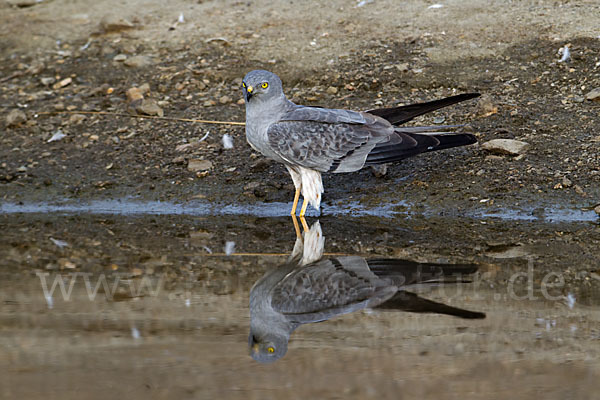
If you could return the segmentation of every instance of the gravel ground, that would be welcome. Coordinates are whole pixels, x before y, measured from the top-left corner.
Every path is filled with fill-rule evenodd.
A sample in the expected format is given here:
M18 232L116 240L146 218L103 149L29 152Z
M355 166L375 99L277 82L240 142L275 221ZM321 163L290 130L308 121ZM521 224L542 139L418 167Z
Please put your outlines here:
M168 7L157 1L9 0L0 3L0 292L0 367L0 398L104 398L111 396L138 398L307 398L396 398L400 397L471 398L594 398L600 370L598 362L600 233L600 43L598 1L446 1L439 7L421 0L327 1L170 1ZM261 67L281 75L287 96L301 104L364 110L430 100L459 93L480 92L484 96L419 118L414 124L462 124L480 140L478 145L427 154L388 167L383 177L369 169L352 174L326 175L322 220L327 252L480 265L476 288L453 299L451 304L487 312L488 319L474 323L421 315L361 313L299 329L284 360L271 367L258 366L246 355L248 292L253 282L284 259L295 238L287 212L294 188L285 169L252 152L239 125L192 122L184 119L242 122L245 115L240 86L244 73ZM77 273L131 280L162 277L166 286L159 296L128 296L126 291L110 301L88 302L83 283L75 288L76 301L49 303L40 290L39 272L67 276ZM488 143L498 138L528 143L510 156ZM119 215L137 204L158 206L161 215ZM236 251L255 254L230 258L208 255L223 248L228 241L236 242ZM513 282L522 296L534 286L533 298L517 301L506 296ZM58 213L18 213L29 207L59 206ZM115 208L90 215L100 200ZM82 205L89 211L69 212L59 207ZM223 136L232 138L233 150L224 147ZM540 295L545 284L554 301ZM443 294L433 291L429 297L443 302Z

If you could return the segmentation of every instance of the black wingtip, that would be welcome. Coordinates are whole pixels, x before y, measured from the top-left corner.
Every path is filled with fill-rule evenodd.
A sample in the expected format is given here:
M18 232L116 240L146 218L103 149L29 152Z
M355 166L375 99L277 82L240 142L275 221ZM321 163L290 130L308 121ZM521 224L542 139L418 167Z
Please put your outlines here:
M400 290L391 299L376 307L379 309L386 310L399 310L407 312L427 314L427 313L436 314L441 314L466 319L486 319L486 314L482 312L474 311L451 306L427 299L421 297L414 293Z
M482 94L473 92L475 93L466 93L424 103L419 103L403 106L389 108L385 108L369 110L367 112L371 114L376 115L387 120L394 125L402 124L411 120L418 116L464 101L479 97Z

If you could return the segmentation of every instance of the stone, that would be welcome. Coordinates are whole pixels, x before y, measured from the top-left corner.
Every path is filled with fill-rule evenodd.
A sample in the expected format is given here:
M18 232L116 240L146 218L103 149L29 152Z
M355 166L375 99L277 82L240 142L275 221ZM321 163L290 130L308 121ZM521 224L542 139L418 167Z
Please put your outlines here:
M585 99L591 101L600 101L600 87L592 90L586 94Z
M139 86L139 90L140 90L142 94L146 94L150 92L150 85L147 83L145 83Z
M161 117L165 116L163 111L158 105L155 100L151 99L144 99L141 103L136 109L139 112L143 114L150 115L155 115Z
M121 62L126 60L127 58L128 57L124 54L119 54L114 57L113 56L113 61Z
M480 116L486 117L497 113L499 108L495 105L490 95L485 94L480 97L477 105Z
M600 215L600 205L599 205L594 208L594 212L599 215Z
M493 153L500 154L506 154L515 156L517 155L524 154L530 146L529 143L517 140L509 139L493 139L481 145L482 149L486 150Z
M385 176L387 173L388 167L387 169L387 164L382 164L380 165L372 165L371 167L373 175L377 178L381 178Z
M334 95L338 93L338 89L336 87L332 86L330 86L329 88L328 86L327 93L330 94Z
M497 259L508 259L526 257L531 255L531 253L526 247L519 244L514 244L516 245L499 246L485 253L486 256Z
M56 81L54 77L44 77L40 78L40 82L45 86L48 86L52 84Z
M400 72L405 72L409 70L409 65L410 64L406 63L395 64L396 69Z
M63 79L52 86L54 88L52 89L57 89L65 87L71 84L72 82L72 78L70 77Z
M187 168L189 171L194 172L206 171L211 170L213 166L211 161L207 160L191 159L193 160L189 160Z
M219 99L219 102L222 104L227 104L231 102L232 100L229 96L225 95Z
M146 67L154 64L154 63L153 59L147 56L142 55L138 55L129 58L124 61L124 65L125 65L132 68L137 68Z
M78 124L82 122L86 119L86 116L81 114L74 114L72 115L71 115L68 121L69 124Z
M126 91L126 94L128 102L133 102L138 100L142 100L144 97L142 92L139 88L135 87L132 87Z
M132 23L125 19L117 16L104 16L100 22L100 26L102 30L106 33L112 33L119 32L125 30L133 29L135 27Z
M27 121L27 117L25 113L21 110L17 109L12 109L8 114L6 118L7 127L8 126L17 126Z

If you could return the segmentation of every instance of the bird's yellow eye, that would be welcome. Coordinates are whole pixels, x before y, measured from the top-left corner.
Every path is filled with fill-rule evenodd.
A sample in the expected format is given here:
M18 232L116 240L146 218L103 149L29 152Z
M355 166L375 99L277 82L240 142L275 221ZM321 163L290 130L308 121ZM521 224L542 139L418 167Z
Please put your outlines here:
M275 351L273 347L268 347L267 349L268 353L274 353L274 351ZM263 85L265 85L264 83Z
M264 90L265 89L268 87L268 83L266 82L265 82L261 84L261 86Z
M245 88L246 88L246 85L243 81L242 83L242 87Z

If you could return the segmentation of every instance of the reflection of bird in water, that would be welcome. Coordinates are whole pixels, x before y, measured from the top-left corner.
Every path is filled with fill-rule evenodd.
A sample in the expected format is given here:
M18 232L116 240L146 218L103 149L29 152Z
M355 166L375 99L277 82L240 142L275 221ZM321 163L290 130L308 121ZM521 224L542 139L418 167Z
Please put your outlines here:
M462 278L477 271L477 267L472 265L450 265L422 263L396 259L377 259L369 260L356 256L323 258L324 241L318 221L304 235L304 240L298 239L288 262L265 274L252 288L250 294L250 325L249 344L251 355L258 362L273 362L285 355L290 334L302 324L322 321L368 307L374 307L415 312L431 312L472 319L485 318L485 314L461 309L424 299L403 290L415 285L448 282L460 282Z

